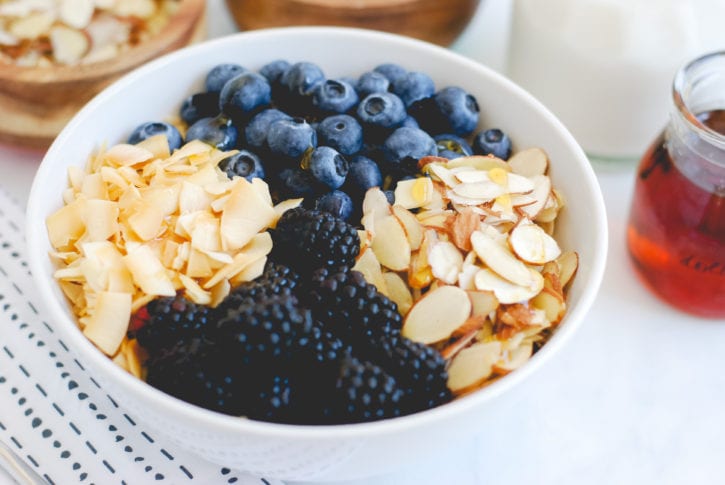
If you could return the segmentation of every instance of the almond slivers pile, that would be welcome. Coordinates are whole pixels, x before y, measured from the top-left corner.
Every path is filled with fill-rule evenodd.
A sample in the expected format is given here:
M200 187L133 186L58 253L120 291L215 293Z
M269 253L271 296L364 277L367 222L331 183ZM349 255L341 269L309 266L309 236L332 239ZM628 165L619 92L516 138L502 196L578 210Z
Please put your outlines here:
M577 269L579 256L573 252L562 252L553 235L556 218L564 205L563 195L550 185L548 156L542 149L533 148L516 153L507 163L494 157L472 156L449 160L437 157L425 157L419 164L426 177L398 182L395 192L395 204L391 206L380 189L370 189L364 199L361 237L362 247L355 269L363 273L366 279L395 302L404 316L403 336L435 347L450 361L448 386L456 395L469 392L521 366L548 337L566 311L565 288Z
M74 65L80 63L90 63L110 59L159 32L178 8L179 0L0 0L0 60L22 66L50 66L54 64Z
M136 145L119 144L92 156L85 170L75 167L69 169L70 186L63 194L65 205L46 219L49 238L54 250L50 255L59 265L55 275L77 318L81 330L94 344L128 370L140 376L139 348L125 338L132 313L157 296L174 296L178 290L195 303L214 306L222 300L234 285L256 278L262 271L273 243L267 229L274 226L284 211L299 204L302 199L288 200L274 206L266 183L258 178L250 182L238 176L230 180L217 166L220 161L234 153L220 151L201 141L191 141L170 155L166 138L162 135L150 138Z

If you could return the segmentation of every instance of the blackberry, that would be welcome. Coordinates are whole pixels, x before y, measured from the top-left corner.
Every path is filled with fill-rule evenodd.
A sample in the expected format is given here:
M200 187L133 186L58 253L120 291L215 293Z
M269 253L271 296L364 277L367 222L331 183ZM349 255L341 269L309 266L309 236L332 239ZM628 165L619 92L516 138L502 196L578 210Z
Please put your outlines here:
M291 404L295 404L292 398L292 385L288 376L275 375L271 377L257 390L256 395L252 397L252 402L244 414L247 418L258 420L272 422L292 422L295 409Z
M154 355L172 347L178 343L194 336L198 338L209 338L208 334L210 317L210 308L203 305L198 305L188 300L180 293L175 296L158 298L151 301L136 314L143 317L135 319L134 330L129 331L129 337L136 338L141 346L152 355Z
M402 318L397 309L397 305L377 290L375 286L367 282L362 274L347 267L337 269L321 268L314 272L311 278L308 305L314 312L316 318L322 322L327 330L340 337L343 341L352 345L354 351L363 350L383 336L387 338L398 338L402 324Z
M340 414L332 414L330 418L332 422L345 423L364 422L400 416L402 412L402 406L405 394L397 385L396 380L380 367L370 362L359 360L353 357L349 357L342 361L338 378L335 384L340 407L335 410Z
M224 358L215 352L215 347L198 339L180 342L163 352L149 359L147 363L147 383L160 390L185 401L205 408L233 415L239 415L245 407L246 392L247 386L242 383L244 377L235 371L235 366L231 366Z
M375 351L375 361L391 375L395 378L406 393L406 400L405 413L411 413L432 408L449 401L452 397L447 385L448 376L446 368L446 361L437 350L424 344L401 337L397 339L381 339Z
M296 297L290 293L268 294L262 292L253 297L239 299L240 304L236 307L229 306L216 323L216 331L219 337L219 345L223 351L229 352L239 365L257 364L269 370L285 363L296 344L298 336L310 333L313 322L309 311L299 306Z
M328 213L298 207L287 211L283 214L272 234L273 240L272 258L288 264L297 270L309 273L315 268L339 265L350 265L354 263L360 249L360 240L355 227L339 219Z
M251 281L242 283L233 289L229 295L213 310L214 316L217 319L224 318L229 311L233 312L239 307L263 296L286 294L293 294L296 290L300 282L300 277L296 272L287 266L277 263L271 261L267 261L263 273L257 278Z

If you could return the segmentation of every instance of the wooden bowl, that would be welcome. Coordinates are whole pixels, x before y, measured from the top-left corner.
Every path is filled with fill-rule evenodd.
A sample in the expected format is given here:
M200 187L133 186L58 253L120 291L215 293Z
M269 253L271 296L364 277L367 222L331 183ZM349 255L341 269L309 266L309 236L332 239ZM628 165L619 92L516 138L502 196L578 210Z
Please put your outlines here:
M202 39L206 35L205 0L182 0L178 10L159 33L115 58L93 63L69 66L37 67L24 67L0 62L0 141L23 146L42 149L47 148L59 132L76 112L107 85L129 71L159 56Z
M228 7L240 29L244 30L295 25L327 25L357 27L385 31L409 36L446 46L452 43L465 28L475 12L480 0L263 0L226 0Z

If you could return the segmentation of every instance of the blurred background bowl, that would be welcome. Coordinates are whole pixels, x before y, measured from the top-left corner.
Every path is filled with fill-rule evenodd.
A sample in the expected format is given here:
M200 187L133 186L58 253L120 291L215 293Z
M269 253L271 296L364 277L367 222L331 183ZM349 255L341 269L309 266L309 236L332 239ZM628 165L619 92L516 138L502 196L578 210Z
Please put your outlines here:
M112 59L87 64L28 67L0 62L0 142L40 149L47 148L64 126L83 105L110 83L131 70L157 57L204 38L206 33L205 12L206 0L181 0L178 9L158 33Z
M180 446L218 464L272 478L292 480L343 480L384 473L413 462L438 459L442 451L485 431L492 412L510 405L508 390L521 383L567 344L591 307L603 277L607 251L607 224L602 195L590 163L570 133L541 103L507 79L484 66L441 47L400 36L357 29L325 27L299 27L246 32L183 49L140 68L113 84L85 106L57 137L40 166L30 194L27 215L28 258L40 298L52 318L55 331L114 399L139 421ZM552 184L572 199L557 219L556 237L562 248L578 251L580 266L567 296L567 312L551 339L522 367L489 385L441 406L408 416L361 424L316 426L284 425L238 418L203 409L172 397L139 380L111 361L83 335L54 276L55 267L48 255L52 251L44 221L62 205L69 166L84 167L88 158L102 146L123 142L140 123L172 117L186 97L202 90L207 72L220 63L238 63L254 71L274 59L315 62L328 77L356 76L387 61L429 74L437 86L457 85L475 96L481 108L480 128L497 126L512 137L515 149L540 146L550 155ZM493 444L498 437L488 436Z
M378 30L405 35L446 46L452 43L466 27L476 11L480 0L263 0L225 0L237 24L242 31L262 28L298 25L330 25L354 27Z

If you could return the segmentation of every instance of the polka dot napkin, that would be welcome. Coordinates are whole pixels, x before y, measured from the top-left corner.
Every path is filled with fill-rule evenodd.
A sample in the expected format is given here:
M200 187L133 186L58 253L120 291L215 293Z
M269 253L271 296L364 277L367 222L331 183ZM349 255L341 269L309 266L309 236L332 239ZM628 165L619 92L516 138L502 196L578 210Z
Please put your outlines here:
M75 359L63 341L52 329L38 304L24 254L23 215L21 208L0 187L0 441L47 483L130 484L154 483L195 484L281 485L279 482L257 478L209 463L164 441L139 423L119 406L113 396L105 392L90 372Z

